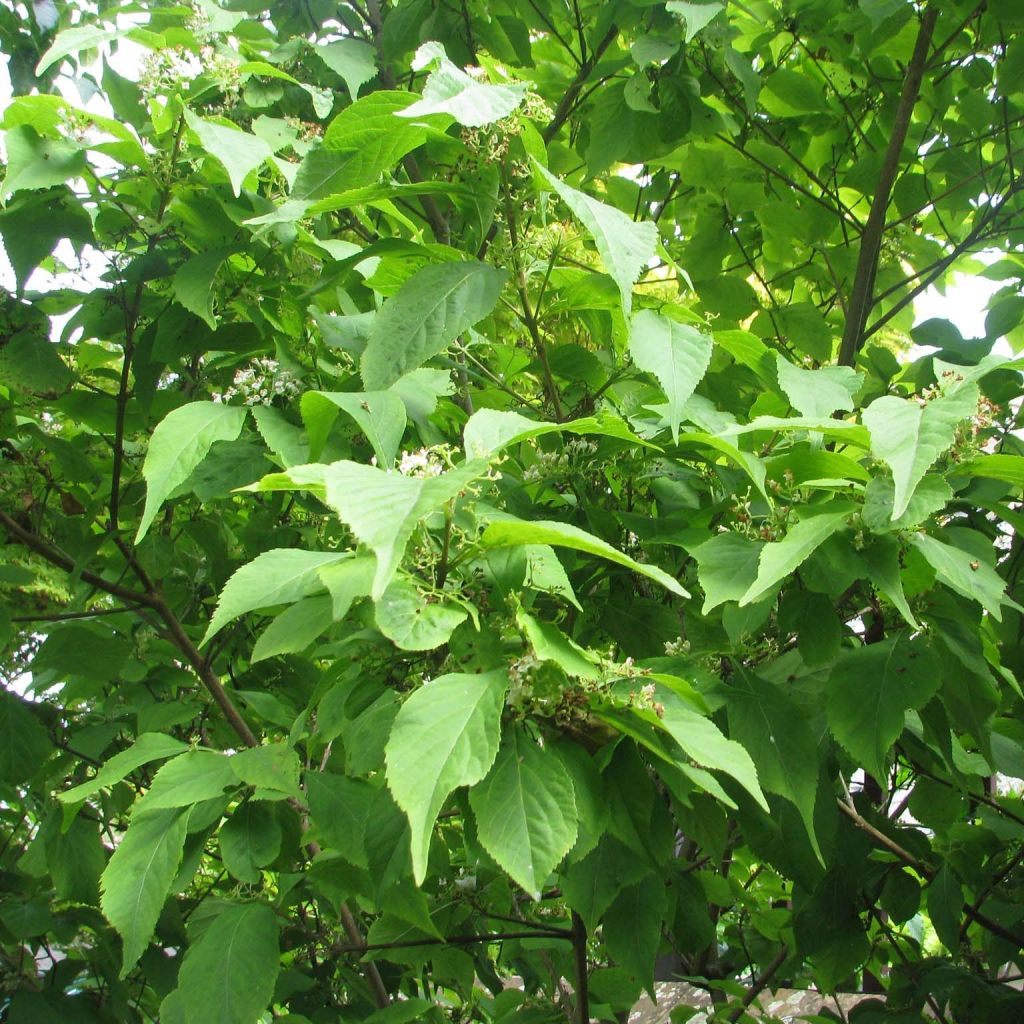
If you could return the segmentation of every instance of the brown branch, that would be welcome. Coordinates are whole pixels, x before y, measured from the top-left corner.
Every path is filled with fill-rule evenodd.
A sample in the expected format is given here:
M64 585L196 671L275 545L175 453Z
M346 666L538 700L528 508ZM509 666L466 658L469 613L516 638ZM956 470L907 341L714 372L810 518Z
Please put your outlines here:
M618 25L612 24L604 36L580 67L576 75L567 88L551 120L542 133L543 140L546 144L552 141L572 113L581 90L603 55L618 36L619 30Z
M529 938L549 938L563 940L571 940L574 934L568 930L538 929L441 937L379 943L354 943L347 947L340 947L339 952L368 952L442 945L470 945Z
M575 985L577 1020L577 1024L589 1024L590 1020L587 945L587 934L585 925L579 914L572 911L572 930L570 934L572 939L575 969Z
M932 37L938 16L938 7L930 6L924 12L900 97L888 145L883 160L867 221L861 237L857 267L848 303L849 313L846 320L838 361L839 365L853 366L857 354L863 342L868 313L872 305L872 296L884 232L886 214L914 109L919 95Z
M733 1024L741 1018L745 1011L768 986L775 975L789 956L789 946L783 945L773 959L745 994L739 1006L730 1013L728 1020Z

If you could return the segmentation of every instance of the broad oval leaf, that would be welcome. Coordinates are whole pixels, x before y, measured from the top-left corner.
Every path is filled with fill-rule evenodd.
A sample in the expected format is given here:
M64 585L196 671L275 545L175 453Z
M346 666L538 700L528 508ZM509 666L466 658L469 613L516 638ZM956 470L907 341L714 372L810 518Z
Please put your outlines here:
M712 339L691 325L679 323L649 310L641 310L632 320L629 339L629 348L634 364L641 369L654 375L661 385L668 399L670 425L674 442L678 442L679 427L683 414L683 407L708 369L713 351Z
M468 616L464 609L426 597L408 580L394 579L375 603L375 621L380 631L401 650L416 651L434 650L446 642L454 631Z
M519 724L506 729L497 758L487 777L470 791L470 803L475 816L480 840L489 854L528 893L538 899L541 886L575 842L578 827L573 786L559 757L553 752L537 745Z
M416 272L404 283L399 292L386 302L373 323L360 365L364 386L371 391L384 390L451 344L458 336L488 315L497 302L508 272L475 261L429 265Z
M201 118L186 107L185 115L189 128L196 133L203 148L221 164L227 173L235 195L239 197L243 182L249 173L262 165L264 161L273 156L273 147L262 138L233 126L229 126Z
M952 393L935 398L921 407L916 400L887 395L874 401L863 413L862 420L870 432L872 454L887 464L892 471L895 488L892 519L899 519L906 510L917 486L935 460L953 445L958 424L976 412L979 392L976 385L968 385Z
M631 311L633 285L656 252L658 237L657 225L648 221L636 222L621 211L569 186L553 175L535 160L534 167L590 233L607 270L619 288L623 311L628 319Z
M658 567L636 561L600 539L577 527L556 521L526 521L509 518L492 522L483 533L481 540L485 547L498 547L536 544L567 547L598 556L628 568L655 581L676 595L685 598L690 596L674 577Z
M104 788L108 788L119 782L135 769L156 760L162 760L188 751L187 745L170 736L154 733L142 733L130 747L109 758L89 781L58 794L58 799L65 803L71 804L82 800Z
M251 884L258 882L260 875L259 869L271 863L277 856L281 846L282 830L272 806L263 802L251 801L238 806L228 820L220 829L218 839L224 866L232 876L240 881Z
M478 783L490 770L499 748L500 716L509 679L505 669L480 674L453 674L440 677L417 689L403 705L394 722L386 748L386 778L395 801L408 816L412 833L412 856L416 883L423 882L434 820L447 798L456 787Z
M123 939L123 963L120 976L125 977L146 949L181 860L187 828L188 810L183 808L169 808L133 818L128 828L103 872L101 906L103 913Z
M181 966L178 990L186 1024L207 1024L214 1020L222 1024L251 1024L258 1019L271 1000L280 966L277 921L271 907L256 903L230 905L222 911L194 945L189 946Z
M204 645L226 625L246 613L263 607L296 602L324 588L319 574L322 569L350 556L345 552L321 552L279 548L265 552L236 571L225 585L220 595L216 609L200 646Z
M213 402L193 402L173 410L156 426L150 441L143 467L147 488L145 507L136 536L136 543L142 539L166 498L185 481L203 460L215 442L236 440L245 422L246 409Z

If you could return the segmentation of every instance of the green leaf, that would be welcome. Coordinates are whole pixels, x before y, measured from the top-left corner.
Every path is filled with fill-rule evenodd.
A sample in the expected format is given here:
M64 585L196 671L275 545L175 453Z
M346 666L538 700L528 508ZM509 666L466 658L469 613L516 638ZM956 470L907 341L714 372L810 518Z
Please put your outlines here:
M927 887L927 905L929 918L940 941L955 956L959 955L961 946L960 931L963 903L963 889L949 865L945 862Z
M634 363L642 370L653 374L662 386L668 399L670 423L674 442L678 442L679 426L683 416L683 407L708 369L712 355L713 343L711 338L690 325L678 323L649 310L644 310L633 316L629 340L629 351Z
M120 976L125 978L147 947L181 860L187 828L188 810L179 808L171 808L133 818L102 875L101 910L123 939L123 964Z
M719 605L727 601L739 601L753 585L757 577L759 560L764 543L733 532L716 535L690 551L698 566L698 578L706 596L702 610L705 615Z
M815 853L821 862L825 864L815 831L814 814L818 781L818 745L810 726L797 706L782 689L751 673L740 670L730 678L727 704L730 733L748 752L758 767L759 779L764 788L789 800L798 810Z
M654 997L654 969L662 933L662 919L665 911L666 897L664 880L653 874L638 883L627 887L620 892L603 916L602 937L613 959Z
M144 537L162 504L192 473L203 460L215 442L235 440L241 432L246 416L246 409L212 402L193 402L173 410L157 425L150 440L142 472L147 484L146 504L136 537L136 544Z
M655 566L645 563L639 563L600 539L572 525L555 521L504 519L490 523L480 539L483 545L491 548L511 546L540 544L574 549L603 558L625 567L656 582L678 596L686 598L690 596L674 577Z
M236 571L225 585L220 595L217 606L200 646L204 645L225 626L242 615L257 609L296 602L324 588L319 575L321 569L349 557L346 552L323 552L281 548L267 551Z
M884 778L887 757L893 744L903 731L906 710L923 707L936 692L942 680L941 665L924 638L913 639L897 636L878 643L845 652L833 668L828 681L827 709L829 726L834 736L859 764L876 778Z
M217 273L229 254L228 250L218 249L193 255L177 270L172 280L172 288L175 300L184 308L198 316L207 323L211 330L216 330L217 324L213 306L213 290Z
M223 910L197 941L189 946L182 963L178 983L178 990L186 1024L206 1024L214 1020L224 1024L251 1024L259 1018L271 1000L280 966L277 920L270 907L256 903L230 905Z
M497 302L508 272L475 261L428 265L407 279L397 294L387 301L374 321L360 364L364 385L371 391L385 389L447 347L462 333L487 316Z
M455 498L474 480L486 473L487 464L481 461L463 463L455 469L436 477L411 477L348 461L340 461L328 466L324 477L327 502L350 528L359 541L369 547L378 556L371 596L375 601L379 599L393 577L408 541L419 522L427 515Z
M371 810L379 795L377 790L365 781L325 772L307 772L305 778L308 804L313 822L326 843L352 864L361 867L368 867L365 833Z
M656 446L634 434L623 420L607 414L558 423L536 421L510 410L480 409L471 416L464 429L464 447L468 458L481 458L494 455L512 445L531 438L553 433L594 434L617 438L638 446L659 450Z
M36 773L53 749L45 728L28 703L4 689L0 689L0 780L14 784L24 782Z
M257 789L255 799L279 798L284 795L295 799L301 795L299 784L300 763L297 753L284 742L272 742L245 749L232 755L229 762L231 771L238 780Z
M75 379L54 344L29 330L23 330L9 338L0 349L0 379L7 385L38 394L47 394L63 390Z
M353 603L360 598L369 596L371 591L376 568L376 562L373 556L357 556L326 566L320 570L320 577L331 596L333 620L340 621L347 615Z
M185 107L185 117L190 129L196 133L203 148L223 166L227 173L235 196L240 195L243 182L249 173L261 166L263 162L273 156L273 148L264 139L235 127L203 119Z
M914 399L904 399L889 395L875 400L863 413L862 420L871 433L871 454L887 464L892 471L895 488L893 519L899 519L906 510L917 486L935 460L952 446L958 425L976 412L978 399L977 385L971 385L927 402L923 408Z
M720 2L691 2L691 0L669 0L666 4L666 10L679 16L685 23L685 43L689 43L720 13L725 9L725 4Z
M375 620L379 630L401 650L418 651L434 650L447 642L453 632L467 617L466 610L446 603L438 603L438 599L421 593L415 585L407 579L399 578L392 581L375 604Z
M495 762L500 736L500 716L508 683L508 673L503 669L478 675L454 674L442 676L417 689L398 712L386 748L386 778L394 799L409 818L412 835L413 870L417 885L423 882L434 822L448 795L459 786L471 786L483 779Z
M58 139L43 138L28 124L6 130L4 139L8 157L6 172L0 192L0 198L5 199L18 191L43 189L62 184L86 172L87 165L84 151L78 145Z
M777 370L779 385L795 409L803 416L814 418L826 418L838 410L849 411L854 410L854 397L862 386L863 376L849 367L830 366L817 369L808 369L795 365L781 354L777 354Z
M427 61L421 59L421 53L429 60L436 58L436 67L429 75L423 87L422 98L403 110L397 112L399 117L416 118L433 114L448 114L460 124L469 127L480 127L506 117L518 108L526 97L527 84L494 85L478 81L451 63L437 43L427 43L416 56L420 67Z
M276 617L262 633L254 646L250 659L253 664L271 657L302 651L317 639L334 621L332 597L324 595L302 599Z
M400 397L392 391L351 393L309 391L303 395L301 401L302 416L307 428L311 458L318 458L340 409L355 421L372 446L379 463L385 468L391 468L406 428L406 409Z
M607 271L619 287L623 312L628 319L631 311L633 285L655 253L658 240L657 226L650 221L635 222L623 212L567 185L534 160L534 166L591 235Z
M544 545L528 545L524 548L527 564L524 586L530 589L559 596L581 611L582 607L579 603L564 567L551 547Z
M222 795L227 789L238 787L238 780L231 768L231 761L226 755L209 749L200 748L187 751L170 760L157 771L147 791L136 803L133 809L133 818L159 810L195 804Z
M767 811L768 805L761 788L756 767L746 749L738 743L726 737L711 719L701 714L686 701L663 685L658 685L657 699L664 709L664 714L645 718L669 734L689 757L704 767L721 772L733 778Z
M922 533L916 533L910 539L911 544L922 554L935 571L938 578L955 592L971 600L977 601L996 621L1001 621L1003 603L1011 603L1005 592L1006 582L988 563L961 549L944 543Z
M893 517L895 498L895 484L889 476L882 476L871 479L864 491L864 501L862 516L864 524L875 533L884 533L912 528L943 509L953 497L952 490L944 478L935 473L923 477L913 492L905 510L897 519Z
M790 527L782 540L764 544L759 559L757 578L740 599L739 606L745 606L759 600L774 586L792 573L829 537L843 527L854 510L854 506L841 502L830 502L818 511Z
M318 45L314 52L326 65L343 79L353 101L357 99L360 87L371 80L376 75L375 50L371 44L352 38L343 38L326 44Z
M395 115L415 100L414 94L402 91L383 91L372 93L343 109L327 128L323 141L324 149L347 153L349 158L345 168L346 189L352 189L376 183L383 172L394 167L404 156L424 143L432 131L424 125L403 123Z
M539 660L555 662L567 675L579 678L594 680L601 678L598 660L591 652L581 647L560 631L554 624L542 622L521 609L516 613L516 622L523 631Z
M57 62L68 56L97 47L124 34L124 30L115 26L98 25L79 25L65 29L57 34L50 46L43 54L36 67L35 74L40 76Z
M225 867L234 878L249 884L256 884L260 878L260 869L271 863L279 854L282 838L282 831L276 815L271 807L261 802L250 801L237 807L228 820L221 828L218 836L221 855Z
M485 779L470 791L470 803L476 819L480 841L491 856L526 892L538 898L543 883L573 845L577 834L576 810L572 783L556 754L537 745L519 724L507 729L493 767Z
M108 759L90 780L58 794L58 799L67 804L77 803L104 788L110 788L137 768L143 765L180 754L189 749L187 745L170 736L154 733L142 733L131 746Z

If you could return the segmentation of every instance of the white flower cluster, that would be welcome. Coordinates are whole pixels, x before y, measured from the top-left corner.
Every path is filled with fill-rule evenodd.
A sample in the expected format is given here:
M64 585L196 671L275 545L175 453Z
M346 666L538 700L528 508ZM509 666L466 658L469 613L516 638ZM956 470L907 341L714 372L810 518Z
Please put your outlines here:
M276 360L268 358L256 358L249 366L239 370L235 373L232 385L224 391L222 399L226 402L235 397L240 397L246 406L269 405L275 397L294 398L300 395L302 390L301 384L295 376L282 368Z
M690 650L690 642L680 637L675 640L664 642L664 652L666 656L670 657L689 654Z
M241 90L242 80L238 63L228 56L217 52L212 46L206 45L197 53L182 47L171 47L147 53L143 58L139 86L144 97L148 99L186 91L195 79L204 74L213 80L227 97L232 98Z
M402 452L398 465L399 472L404 475L424 478L440 476L446 468L447 463L446 454L441 445L434 448L424 448L411 452Z

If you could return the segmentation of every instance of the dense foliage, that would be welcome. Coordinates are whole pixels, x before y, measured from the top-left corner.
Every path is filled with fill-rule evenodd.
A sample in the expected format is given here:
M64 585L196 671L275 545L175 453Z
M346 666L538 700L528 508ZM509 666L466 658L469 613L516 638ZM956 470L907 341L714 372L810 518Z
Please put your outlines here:
M739 1021L769 985L874 991L856 1021L1021 1021L1024 960L1024 658L1019 604L1024 449L1015 432L1023 379L1010 353L1023 346L1024 10L1018 0L405 0L35 3L0 6L14 96L1 117L6 151L0 229L12 272L0 316L0 639L5 690L0 696L0 1017L11 1022L332 1022L620 1020L661 969L712 989L721 1020ZM914 298L959 268L999 282L979 339L937 319L914 326Z

